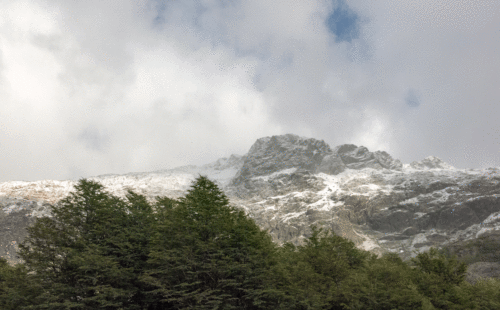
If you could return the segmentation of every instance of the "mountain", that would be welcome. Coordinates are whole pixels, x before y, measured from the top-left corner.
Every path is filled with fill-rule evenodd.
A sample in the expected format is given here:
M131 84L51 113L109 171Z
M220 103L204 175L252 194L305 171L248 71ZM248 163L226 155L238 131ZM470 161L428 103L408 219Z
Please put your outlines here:
M301 244L310 234L309 224L331 228L338 235L353 241L357 247L376 253L395 252L405 261L433 247L449 250L468 262L471 273L468 278L471 282L479 276L500 276L500 231L500 172L499 168L477 169L457 169L433 156L406 165L383 151L370 152L366 147L346 144L332 148L323 141L287 134L258 139L244 156L234 155L203 166L187 166L151 172L119 175L103 175L89 178L100 182L113 194L124 197L127 188L143 194L151 200L158 195L176 198L184 195L198 174L206 175L223 189L233 205L242 208L261 227L269 232L275 242ZM17 245L26 235L25 227L33 223L36 217L50 216L48 207L66 196L77 180L59 181L44 180L35 182L21 182L17 181L0 183L0 255L14 262Z

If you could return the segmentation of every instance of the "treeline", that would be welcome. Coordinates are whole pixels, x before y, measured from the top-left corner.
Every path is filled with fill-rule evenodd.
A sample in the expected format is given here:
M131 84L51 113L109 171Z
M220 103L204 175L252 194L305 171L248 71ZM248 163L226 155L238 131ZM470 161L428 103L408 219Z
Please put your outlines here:
M217 185L201 175L195 181L185 197L176 200L158 196L154 204L150 204L145 197L129 190L124 200L107 193L101 184L84 179L80 180L73 193L52 209L53 217L40 218L28 230L29 235L20 246L19 256L24 262L13 267L7 264L5 259L0 260L0 309L146 309L150 310L165 309L360 309L368 310L425 309L500 309L500 283L490 280L471 285L465 281L466 265L433 249L412 259L411 266L403 261L394 253L379 258L374 254L357 249L351 241L314 227L312 235L303 247L290 244L279 246L242 211L230 206L227 198Z

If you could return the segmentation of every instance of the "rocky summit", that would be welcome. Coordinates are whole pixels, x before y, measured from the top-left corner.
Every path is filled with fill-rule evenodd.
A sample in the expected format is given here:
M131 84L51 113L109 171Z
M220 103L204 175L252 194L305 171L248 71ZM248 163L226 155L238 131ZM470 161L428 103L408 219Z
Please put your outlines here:
M243 209L261 227L269 232L275 242L301 244L310 234L310 224L330 228L338 235L353 241L357 247L380 255L387 252L395 252L405 261L433 247L446 248L467 260L469 267L468 280L475 281L478 276L500 277L500 259L497 254L500 237L500 172L499 168L477 169L457 169L433 156L405 165L384 151L371 152L365 147L346 143L332 149L324 141L287 134L258 139L244 156L234 155L203 166L187 166L151 172L119 175L105 175L89 178L100 182L113 194L123 197L129 188L151 200L160 195L177 198L185 194L198 174L204 175L216 182L229 198L232 205ZM27 234L25 228L41 216L50 216L49 205L55 204L73 190L76 181L55 181L46 180L34 182L0 182L0 218L2 230L0 237L0 255L15 263L17 246ZM475 247L475 253L463 250L473 242ZM474 241L487 240L480 245ZM477 255L489 251L490 255Z

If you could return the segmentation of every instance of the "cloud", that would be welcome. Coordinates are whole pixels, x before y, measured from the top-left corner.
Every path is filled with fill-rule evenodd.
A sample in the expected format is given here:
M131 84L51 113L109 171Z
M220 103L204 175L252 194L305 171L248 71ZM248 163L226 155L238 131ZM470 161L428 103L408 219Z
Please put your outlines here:
M420 97L418 93L414 89L409 89L405 98L405 102L408 106L417 108L420 104Z
M144 0L96 1L72 2L59 0L0 2L0 119L1 181L75 178L101 174L162 169L188 164L204 164L233 153L245 154L256 139L266 136L289 133L323 139L332 146L344 143L364 145L371 150L383 150L407 163L433 154L458 167L500 166L497 122L500 72L499 44L500 2L492 0L469 2L420 0L396 2L387 0L317 1L238 1L216 0L182 1Z
M106 133L101 132L96 128L90 127L81 131L78 135L78 139L84 143L87 148L98 151L103 151L109 143L109 138Z

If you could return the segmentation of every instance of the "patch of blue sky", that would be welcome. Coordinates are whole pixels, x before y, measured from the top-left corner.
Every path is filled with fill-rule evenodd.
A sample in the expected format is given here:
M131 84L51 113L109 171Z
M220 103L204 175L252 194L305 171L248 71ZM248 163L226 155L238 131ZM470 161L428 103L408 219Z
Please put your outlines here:
M326 21L327 26L330 31L335 35L335 42L338 43L346 41L350 43L354 39L359 38L359 29L361 20L357 13L348 6L344 0L338 0L337 7L333 11L328 17Z
M164 16L166 8L166 3L163 1L160 1L154 0L150 2L150 5L155 8L156 12L156 16L153 18L152 23L153 28L157 28L155 27L161 28L161 27L166 21Z
M405 98L405 104L411 107L418 107L421 103L420 95L419 94L416 90L412 89L410 89L407 94Z

